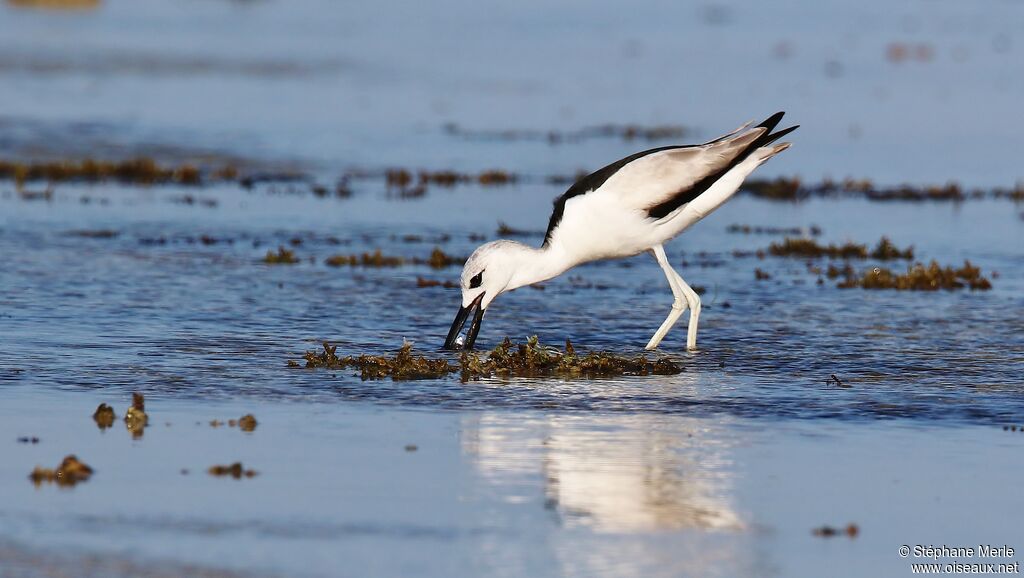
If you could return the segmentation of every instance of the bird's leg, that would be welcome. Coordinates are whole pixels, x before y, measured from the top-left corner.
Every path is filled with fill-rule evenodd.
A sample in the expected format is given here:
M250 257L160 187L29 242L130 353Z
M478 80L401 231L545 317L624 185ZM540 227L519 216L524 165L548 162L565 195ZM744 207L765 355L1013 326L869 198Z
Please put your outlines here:
M683 292L690 310L687 339L687 350L696 350L696 341L699 318L701 310L701 301L699 296L682 278L677 272L670 268L670 270Z
M664 271L674 296L674 300L671 311L666 319L653 336L646 347L647 351L656 348L667 333L676 322L688 305L689 301L683 287L690 288L684 284L680 285L681 278L674 272L669 264L662 245L657 245L650 250Z

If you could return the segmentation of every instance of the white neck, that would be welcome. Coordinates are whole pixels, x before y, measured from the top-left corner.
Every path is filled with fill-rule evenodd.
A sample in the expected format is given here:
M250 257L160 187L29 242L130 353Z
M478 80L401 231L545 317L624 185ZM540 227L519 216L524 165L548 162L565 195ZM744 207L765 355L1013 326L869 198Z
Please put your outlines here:
M544 281L556 277L575 265L560 248L549 245L538 248L531 247L520 243L515 243L517 247L516 264L512 278L506 290L512 290L524 286Z

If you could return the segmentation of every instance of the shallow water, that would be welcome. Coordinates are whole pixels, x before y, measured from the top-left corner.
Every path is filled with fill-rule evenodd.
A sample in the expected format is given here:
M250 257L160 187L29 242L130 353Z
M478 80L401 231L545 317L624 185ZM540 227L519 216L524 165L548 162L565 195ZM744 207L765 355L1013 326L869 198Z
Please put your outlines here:
M685 317L660 348L684 369L679 375L588 380L530 379L363 381L351 372L288 368L326 339L346 353L387 353L412 340L418 353L437 356L459 301L458 290L417 287L417 278L457 280L459 267L331 268L326 257L381 249L387 255L426 258L434 247L463 257L504 222L518 229L543 231L557 187L542 178L595 166L654 144L611 137L571 142L464 138L443 127L571 131L604 123L685 124L695 141L783 107L801 125L792 148L757 173L871 177L881 183L962 181L968 186L1011 186L1018 177L1019 47L1012 34L1024 17L1022 7L1006 2L976 13L958 5L825 7L797 1L768 6L645 4L626 14L614 4L487 7L455 2L399 8L268 2L111 3L93 11L63 13L0 7L0 152L4 158L155 157L162 162L230 161L252 170L298 166L326 185L351 168L504 169L530 178L506 187L430 187L423 198L400 200L381 178L353 179L351 198L316 197L305 183L205 187L57 184L52 200L25 200L9 181L0 188L0 576L396 576L819 576L908 575L899 545L1004 543L1018 549L1022 434L1003 427L1024 425L1024 224L1020 206L1004 199L955 203L881 203L849 198L780 203L739 195L666 249L686 281L704 289L698 352L685 352ZM538 335L542 343L637 354L670 309L671 291L652 257L633 259L583 266L558 279L501 296L488 313L477 347ZM882 235L915 250L917 260L977 264L992 280L993 290L931 293L845 290L809 271L806 260L734 255L766 248L781 236L730 234L729 224L822 229L818 242L875 244ZM135 441L120 424L102 433L88 416L101 401L123 413L133 392L145 392L152 425ZM34 486L25 478L35 465L53 466L71 452L97 469L93 479L72 489ZM205 468L240 460L260 473L250 480L215 479ZM252 411L261 423L252 434L207 425ZM889 62L891 43L931 47L931 57ZM266 265L261 258L282 245L294 250L301 264ZM858 537L817 538L811 529L857 523Z

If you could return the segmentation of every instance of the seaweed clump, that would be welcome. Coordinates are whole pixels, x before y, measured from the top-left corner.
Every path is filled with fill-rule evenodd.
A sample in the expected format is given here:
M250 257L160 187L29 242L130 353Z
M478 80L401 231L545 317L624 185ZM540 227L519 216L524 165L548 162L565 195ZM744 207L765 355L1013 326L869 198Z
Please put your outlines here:
M213 476L218 477L223 477L227 476L236 479L240 479L244 477L249 478L255 477L259 473L254 470L245 468L241 462L236 462L229 465L215 465L208 468L208 473Z
M981 269L966 261L961 268L943 267L933 260L928 266L919 263L909 266L906 273L895 273L887 268L874 267L857 276L850 267L844 271L845 278L836 285L841 289L857 288L881 290L885 289L919 291L953 290L967 288L974 290L988 290L992 288L991 282L981 274Z
M142 437L144 429L148 424L148 416L145 411L145 405L144 396L139 393L132 393L132 404L125 413L124 420L127 429L136 439Z
M240 430L246 432L250 432L254 431L258 423L255 417L251 414L246 414L237 420L237 424ZM235 420L229 420L229 425L234 426Z
M544 234L544 232L519 229L510 226L506 223L502 221L499 221L496 233L499 237L525 237L540 236Z
M229 419L226 423L229 427L237 427L243 431L248 432L254 431L258 423L255 417L251 414L247 414L238 419ZM216 428L226 424L225 422L215 419L209 422L209 426Z
M359 369L363 380L382 379L390 376L393 380L435 379L458 372L463 382L494 376L540 377L545 376L584 377L601 377L627 375L671 375L680 373L682 369L667 358L649 359L642 354L630 358L607 352L589 352L583 355L578 354L568 340L564 350L541 346L534 335L524 344L516 344L507 338L486 355L473 352L463 352L456 367L445 359L433 359L411 354L412 345L406 342L394 357L366 355L338 357L335 347L324 341L322 352L311 351L305 352L306 368L346 369L352 367ZM289 367L299 367L298 363L290 362Z
M276 253L273 251L268 251L262 261L267 264L296 264L301 260L297 257L296 257L294 252L285 248L281 245Z
M823 257L848 259L853 258L862 259L868 256L867 246L853 243L847 243L840 246L819 244L813 240L807 239L786 238L782 243L772 243L769 248L769 253L775 256L788 257L817 258Z
M352 254L348 255L340 254L329 257L324 261L328 266L337 267L347 266L352 267L387 268L399 267L407 264L420 265L427 265L435 269L442 269L450 266L459 265L465 263L465 258L452 256L446 253L439 247L435 247L427 259L416 257L409 259L404 257L385 255L379 248L372 253L365 252L360 255Z
M789 257L818 258L826 257L834 259L862 259L871 258L879 260L895 260L899 259L910 260L914 257L913 248L900 249L887 238L883 236L873 250L869 251L866 245L858 244L849 242L842 245L830 245L819 244L813 240L809 239L786 238L782 243L772 243L769 248L769 253L775 256Z
M577 377L600 377L626 375L671 375L680 373L682 369L665 357L651 361L643 354L633 357L625 357L605 352L590 352L579 356L568 339L564 351L539 345L537 336L532 336L523 344L516 345L507 337L485 357L473 352L464 352L460 357L460 373L463 382L497 375L531 377L557 375Z
M855 523L850 523L844 528L836 528L826 525L813 529L812 534L817 537L828 538L844 535L852 539L857 537L859 533L859 528Z
M349 356L339 357L336 353L337 346L332 346L327 342L323 342L323 352L309 351L305 352L306 368L346 369L350 367L359 368L362 380L382 379L390 376L395 381L439 378L458 370L445 359L433 359L412 354L412 343L405 342L394 357L369 355Z
M607 124L585 127L571 131L515 129L495 130L479 130L467 129L453 123L444 125L444 130L450 135L477 140L506 141L534 140L543 141L553 145L564 143L575 143L594 138L620 138L627 141L640 140L652 141L681 138L689 132L686 127L668 124L647 126L630 124L625 125L615 124Z
M440 269L455 265L462 265L465 261L465 259L454 257L445 253L440 247L435 247L427 261L427 263L431 268Z
M75 455L67 455L56 469L45 468L37 466L28 477L38 488L43 482L54 483L60 486L70 487L89 479L94 472L92 468L79 460Z
M774 200L799 200L805 197L806 193L801 186L801 180L796 177L789 178L785 177L779 177L775 179L754 179L746 181L741 188L745 191L757 197Z
M357 266L383 268L384 267L397 267L405 264L405 259L401 257L384 255L380 249L372 253L365 252L361 256L355 255L336 255L326 258L325 263L329 266L335 267L348 266Z
M164 184L175 184L197 186L202 184L204 175L201 169L194 165L186 163L175 166L164 166L157 163L153 158L140 157L121 161L107 161L88 159L77 161L29 162L0 161L0 179L10 179L15 181L19 186L29 181L45 180L51 183L58 182L94 182L115 181L126 183L147 185ZM226 180L234 180L229 176L238 174L221 168L211 175Z
M883 236L876 247L872 251L869 256L874 259L881 260L896 260L900 259L907 260L912 260L914 256L913 246L905 249L901 250L892 243L888 238Z
M111 428L116 418L113 408L105 403L101 403L97 408L92 416L98 427L101 431Z
M442 287L447 289L458 288L459 284L449 280L442 281L421 277L417 277L417 287L421 288Z

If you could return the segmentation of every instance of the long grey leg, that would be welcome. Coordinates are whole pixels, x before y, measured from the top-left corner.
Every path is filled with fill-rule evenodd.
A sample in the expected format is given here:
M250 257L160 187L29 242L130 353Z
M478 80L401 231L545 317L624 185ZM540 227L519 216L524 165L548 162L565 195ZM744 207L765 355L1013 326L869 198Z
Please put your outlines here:
M666 319L653 336L646 347L647 351L656 348L687 307L690 300L685 290L692 291L673 270L669 264L662 245L657 245L650 250L664 271L674 296L674 300L671 311ZM696 328L692 325L692 331L695 339ZM697 303L699 308L699 299Z

